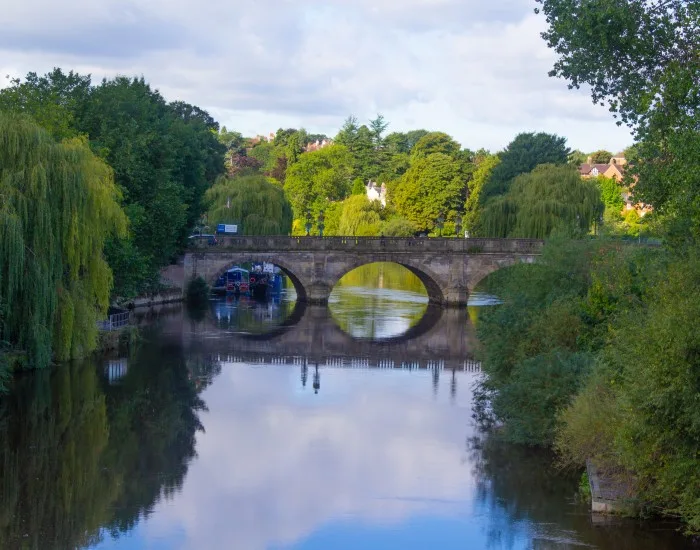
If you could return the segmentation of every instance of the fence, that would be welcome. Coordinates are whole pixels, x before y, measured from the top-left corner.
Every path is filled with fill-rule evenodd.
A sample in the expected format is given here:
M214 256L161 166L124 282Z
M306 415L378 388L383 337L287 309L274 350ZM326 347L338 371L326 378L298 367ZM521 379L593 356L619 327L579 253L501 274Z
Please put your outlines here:
M103 321L98 321L97 325L99 330L106 331L111 331L120 329L128 325L130 321L130 312L126 312L122 313L118 313L109 315L107 319Z

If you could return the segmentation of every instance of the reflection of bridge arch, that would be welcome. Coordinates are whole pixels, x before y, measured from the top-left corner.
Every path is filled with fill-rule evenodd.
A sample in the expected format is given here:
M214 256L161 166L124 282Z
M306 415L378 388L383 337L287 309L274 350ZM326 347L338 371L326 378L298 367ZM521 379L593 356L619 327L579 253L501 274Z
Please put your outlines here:
M284 325L267 333L254 335L227 332L217 328L209 319L200 323L183 325L183 337L186 346L194 350L207 351L225 356L247 354L266 356L305 357L322 362L329 358L352 357L370 357L377 360L390 360L396 363L409 362L427 362L439 359L459 362L472 357L475 344L474 332L465 308L455 309L430 308L418 324L402 335L382 340L356 339L338 327L327 308L300 304Z
M220 244L212 247L194 247L185 256L184 282L200 276L211 282L232 265L252 261L265 261L279 266L291 279L297 291L298 300L313 303L327 303L330 293L341 277L356 267L376 262L392 262L406 267L419 277L425 286L431 303L445 305L466 305L469 293L480 280L493 271L520 262L533 262L541 253L542 241L519 239L432 239L428 238L284 237L225 237Z

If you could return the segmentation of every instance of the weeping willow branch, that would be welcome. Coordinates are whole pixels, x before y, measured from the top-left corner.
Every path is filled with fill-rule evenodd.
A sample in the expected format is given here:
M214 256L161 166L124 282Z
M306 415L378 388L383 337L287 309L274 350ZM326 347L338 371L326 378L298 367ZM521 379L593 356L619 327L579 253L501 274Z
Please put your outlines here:
M205 200L209 206L207 215L210 227L220 223L240 224L239 233L246 235L288 235L291 231L293 215L291 206L284 193L283 189L277 185L271 183L263 176L249 176L230 179L221 176L212 187L205 193Z
M74 139L58 144L43 130L25 118L0 113L0 309L0 338L15 348L27 351L30 366L41 367L48 365L53 357L60 360L82 356L94 349L96 340L96 319L107 310L113 274L102 255L105 239L112 235L125 235L126 218L118 202L119 192L113 181L112 169L92 154L84 140Z
M555 229L563 230L574 236L581 236L587 233L602 213L603 207L599 190L593 182L581 179L576 169L570 166L541 165L531 172L517 177L507 193L488 202L482 215L483 228L486 235L491 237L534 238L542 239L550 236Z

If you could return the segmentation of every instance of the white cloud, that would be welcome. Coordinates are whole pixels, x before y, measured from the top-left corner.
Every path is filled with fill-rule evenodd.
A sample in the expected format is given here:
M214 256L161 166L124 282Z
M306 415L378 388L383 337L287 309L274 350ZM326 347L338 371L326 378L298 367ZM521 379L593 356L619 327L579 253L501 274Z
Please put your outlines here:
M222 374L203 396L210 412L201 417L207 433L198 435L196 460L191 464L181 493L171 502L160 504L143 528L142 537L151 542L174 533L181 533L179 548L230 548L263 549L297 542L331 523L348 519L354 523L381 527L427 516L455 519L471 511L476 493L472 465L465 460L470 400L469 375L459 375L460 389L455 404L450 406L449 377L445 374L435 403L430 372L415 373L323 369L320 394L299 388L299 371L283 367L257 368L240 364L224 364ZM396 379L410 375L410 381Z
M543 27L542 18L533 14L530 0L500 0L496 2L453 0L332 0L321 5L309 0L263 0L243 4L218 0L196 3L191 0L105 1L67 0L58 4L42 0L14 1L3 14L3 34L0 38L0 73L19 77L29 71L45 72L55 66L93 73L96 80L116 74L143 75L169 99L181 99L208 109L222 124L247 134L266 133L281 126L305 126L309 131L334 134L350 112L365 120L382 111L396 131L420 127L448 131L468 147L503 148L518 132L545 129L568 137L570 146L590 151L600 147L617 150L631 142L628 132L617 127L605 109L593 106L585 93L568 90L565 83L547 77L554 58L539 35Z

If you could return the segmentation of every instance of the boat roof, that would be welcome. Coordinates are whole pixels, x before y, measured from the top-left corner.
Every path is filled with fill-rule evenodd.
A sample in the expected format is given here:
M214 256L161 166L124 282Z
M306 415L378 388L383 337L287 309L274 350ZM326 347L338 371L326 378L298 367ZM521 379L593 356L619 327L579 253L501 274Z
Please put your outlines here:
M237 267L235 267L228 270L227 271L228 273L235 272L242 272L249 273L249 270L247 270L243 268Z

